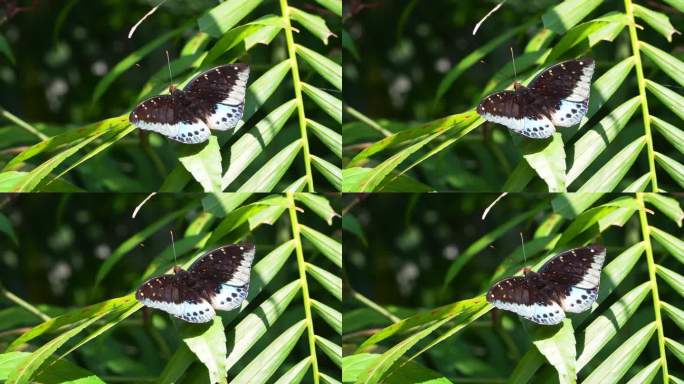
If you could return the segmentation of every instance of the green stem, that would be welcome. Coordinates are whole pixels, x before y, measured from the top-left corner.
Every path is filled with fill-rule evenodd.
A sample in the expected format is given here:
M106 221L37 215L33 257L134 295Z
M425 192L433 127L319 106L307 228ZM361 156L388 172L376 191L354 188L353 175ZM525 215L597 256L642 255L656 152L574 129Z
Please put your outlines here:
M650 125L650 116L648 106L644 73L640 56L639 41L637 36L636 27L633 11L632 0L625 0L625 12L628 19L628 26L631 45L637 78L640 101L646 141L650 176L652 187L652 192L658 192L658 188L655 164L655 157Z
M352 289L349 289L350 297L357 300L365 305L371 309L386 317L394 323L399 322L401 320L390 312L381 306Z
M346 112L367 125L380 133L387 138L393 133L384 128L374 121L360 112L351 107L345 105L344 108L345 112Z
M293 238L295 241L295 247L299 272L306 321L307 325L309 346L312 365L313 379L314 384L319 384L319 375L315 343L315 335L311 312L311 301L309 293L306 275L306 263L304 258L297 215L293 192L286 193L288 204L288 208L289 212Z
M643 198L643 193L637 193L636 198L638 206L640 222L646 257L653 301L658 338L659 350L664 384L668 384L669 380L666 355L665 350L665 339L660 309L661 308L656 277L656 265L654 261L652 247L650 239L650 228L647 217L646 209Z
M26 122L14 115L8 111L1 107L0 108L0 116L4 117L30 133L36 136L42 140L48 139L48 137Z
M307 185L310 192L314 192L314 187L311 169L311 164L307 132L307 126L303 100L302 95L302 88L299 73L296 52L296 47L294 41L290 19L290 11L287 0L280 0L281 11L285 25L284 30L287 44L291 70L293 78L293 83L298 112L298 116L300 132L301 137Z
M44 321L51 320L51 317L44 313L34 306L15 295L11 292L7 290L4 286L0 285L0 294L5 297L9 300L13 302L42 319Z

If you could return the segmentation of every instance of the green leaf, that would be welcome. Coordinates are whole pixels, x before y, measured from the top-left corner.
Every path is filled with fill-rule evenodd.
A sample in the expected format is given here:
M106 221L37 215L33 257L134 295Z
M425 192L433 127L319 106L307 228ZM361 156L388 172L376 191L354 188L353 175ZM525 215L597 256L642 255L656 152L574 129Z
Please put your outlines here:
M635 180L622 190L623 193L627 193L644 192L649 184L651 179L651 174L647 173Z
M232 329L227 332L229 339L234 340L234 343L225 363L227 369L231 369L268 331L285 312L301 287L299 280L296 280L280 288L261 304L256 310L252 311Z
M400 174L397 172L390 172L388 176L380 184L376 189L377 191L388 192L431 192L435 189L415 180L404 174ZM346 168L342 170L343 187L342 192L357 192L361 191L360 187L361 183L365 182L373 171L372 168L353 167L351 168Z
M342 159L342 135L323 125L317 122L307 118L307 128L309 128L338 158Z
M640 41L640 51L650 58L655 64L674 80L681 85L684 86L684 62L666 52L644 42Z
M657 359L647 366L645 367L628 381L627 384L650 384L658 372L660 367L661 360Z
M314 299L311 299L311 305L315 312L319 314L323 320L331 326L338 334L342 334L342 313L333 308L328 306L325 304Z
M318 73L332 85L341 91L342 89L342 66L317 52L300 45L296 45L296 53L310 65Z
M11 48L9 44L3 35L0 35L0 53L3 53L6 57L13 65L16 63Z
M334 13L338 16L342 16L342 1L340 0L314 0L318 3Z
M341 367L342 363L342 348L331 341L324 338L316 334L315 337L316 345L337 365Z
M185 344L180 344L172 356L168 361L164 369L157 380L159 384L176 384L190 366L190 365L196 361L195 357Z
M342 124L342 101L335 97L316 87L303 82L301 82L302 91L314 101L325 112L339 123Z
M305 225L300 224L300 230L303 235L306 238L331 261L341 268L342 266L342 244L330 237Z
M238 192L250 191L251 192L270 192L280 180L289 168L297 154L301 148L301 139L298 139L283 149L274 156L260 169L238 189Z
M611 113L602 119L598 124L588 131L575 142L573 154L571 161L572 166L567 175L567 182L571 183L579 177L608 146L621 131L636 111L640 104L640 96L635 96L614 109Z
M242 173L263 151L271 142L280 131L292 114L296 108L296 100L290 100L274 110L246 133L241 136L231 147L229 151L230 157L226 171L221 181L221 189L224 190L230 186L235 179L239 177Z
M265 383L276 371L285 360L295 346L298 340L306 328L306 320L301 320L283 332L271 343L262 350L230 383L239 384L244 383L248 384Z
M646 80L646 88L658 98L664 105L678 116L684 120L684 97L673 91L661 85L650 80Z
M645 201L655 206L659 211L667 216L675 222L680 228L684 217L684 212L679 204L679 202L673 198L662 194L654 193L647 193L643 195Z
M212 383L216 383L227 384L226 365L225 363L227 350L226 345L226 337L224 332L222 320L220 316L215 316L211 324L191 325L185 328L183 340L188 347L207 368L209 372L209 377Z
M668 348L680 361L680 362L684 363L684 345L683 345L679 343L678 342L666 337L665 339L665 343Z
M85 319L96 318L100 318L106 315L124 312L134 306L138 304L133 295L126 296L117 298L88 306L84 308L78 308L65 313L42 323L32 328L13 341L7 348L7 351L14 351L24 344L48 332L54 331L61 328Z
M339 300L342 300L342 281L340 277L310 263L306 263L306 271L317 281L330 293L334 296Z
M425 384L453 384L446 377L415 362L407 359L401 359L394 371L383 383L390 384L414 384L418 383ZM342 376L344 384L356 381L367 370L369 366L376 364L381 355L379 354L361 353L343 357L343 370Z
M677 292L680 296L684 297L684 276L677 273L660 265L656 265L656 273Z
M297 22L310 32L323 41L323 43L327 45L329 37L334 35L327 26L324 19L319 16L311 14L289 5L289 13L292 19Z
M533 343L555 369L558 373L558 379L561 384L576 382L576 375L575 358L576 354L575 347L575 338L574 333L570 319L564 319L560 328L552 327L541 328L533 337Z
M683 131L671 124L654 116L649 116L652 124L680 153L684 153L684 131Z
M199 30L213 37L220 37L226 32L236 25L259 5L264 1L262 0L227 0L214 7L198 19Z
M396 362L411 348L451 318L447 317L444 319L436 322L430 326L418 332L412 334L386 351L357 379L356 384L371 384L380 383L385 375Z
M43 370L37 373L33 378L35 383L54 384L68 383L73 384L105 384L105 381L102 380L93 373L82 368L67 360L57 360L51 362L49 370ZM32 355L28 352L10 352L8 353L0 354L0 381L5 382L11 373L15 371L27 359Z
M184 23L178 28L168 32L155 39L132 53L122 60L105 76L97 84L93 93L92 104L95 104L107 90L114 81L130 68L140 61L146 56L171 39L182 33L191 25L192 20Z
M311 363L311 358L309 355L298 363L290 368L285 374L278 379L274 384L296 384L300 383L308 370Z
M607 162L587 180L576 192L610 192L614 190L635 161L646 141L644 136L638 138L631 143L627 145L611 159Z
M560 133L556 132L550 141L542 140L529 141L524 145L523 156L528 163L546 183L550 192L561 192L566 190L566 155L562 138Z
M341 191L342 189L342 174L341 169L329 162L325 160L314 155L310 155L310 158L315 168L334 186L336 190Z
M661 307L671 320L677 324L681 330L684 330L684 311L676 307L665 302L661 301Z
M672 41L672 34L679 33L672 25L667 15L660 12L657 12L635 3L632 4L634 15L635 16L643 20L662 35L670 42ZM641 42L639 43L643 44L645 43Z
M213 64L226 52L235 47L247 39L247 37L254 35L263 29L268 28L274 24L274 20L281 21L281 19L277 17L271 17L271 24L267 25L250 23L230 30L223 35L212 47L207 53L201 64L201 68L205 69L210 67ZM192 79L189 77L188 81Z
M295 193L294 196L295 200L299 201L309 208L325 221L328 225L332 225L332 222L335 217L340 216L334 210L330 204L330 201L325 197L311 193Z
M87 327L106 315L106 313L102 313L87 320L67 331L60 334L31 353L31 355L22 362L16 370L10 374L6 384L16 384L29 382L33 375L52 354L64 344Z
M675 8L681 12L684 12L684 0L662 0L666 3Z
M658 164L684 189L684 165L669 157L658 152L655 152L655 159Z
M586 327L579 338L579 349L581 353L577 358L577 368L579 372L601 351L603 347L619 333L621 329L634 314L638 310L640 305L650 292L650 283L646 282L634 288L619 299Z
M583 384L605 384L618 383L622 377L634 363L645 347L656 328L655 322L648 324L635 333L604 360L583 382Z
M566 0L555 6L544 14L542 18L545 27L559 34L563 34L582 20L603 2L600 0Z
M221 190L221 155L220 150L216 136L212 135L200 151L189 156L179 157L179 160L188 171L202 187L205 192L217 192Z

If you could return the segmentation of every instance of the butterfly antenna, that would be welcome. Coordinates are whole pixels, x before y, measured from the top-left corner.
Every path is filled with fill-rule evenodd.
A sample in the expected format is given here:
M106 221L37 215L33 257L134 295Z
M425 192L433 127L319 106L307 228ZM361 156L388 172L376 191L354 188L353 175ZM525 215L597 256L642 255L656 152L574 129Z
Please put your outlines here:
M524 260L524 264L526 265L527 264L526 259L526 255L524 243L524 240L522 232L520 232L520 235L522 248Z
M514 52L512 47L509 47L510 49L511 54L512 58L512 62L514 73L514 77L517 81L517 72L515 62ZM521 235L522 237L522 234Z
M174 238L173 230L170 230L170 234L172 245L173 252L174 258L174 264L175 266L177 262L176 259L176 254Z
M165 50L166 54L168 68L169 70L171 83L173 83L172 71L171 71L169 55L168 50Z

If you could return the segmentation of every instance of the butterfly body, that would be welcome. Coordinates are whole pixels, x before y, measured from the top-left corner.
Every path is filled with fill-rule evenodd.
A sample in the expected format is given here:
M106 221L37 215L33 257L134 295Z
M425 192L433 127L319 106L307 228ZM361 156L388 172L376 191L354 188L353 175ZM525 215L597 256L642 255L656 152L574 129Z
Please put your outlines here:
M487 292L486 299L496 307L516 313L535 323L546 325L559 324L565 317L565 313L579 313L589 309L598 296L601 269L605 258L605 248L598 245L574 249L560 254L545 263L536 273L528 269L523 270L523 275L504 279L494 284Z
M199 258L187 270L174 266L174 274L155 277L143 283L136 292L136 299L146 306L163 310L178 318L193 323L201 323L209 321L216 315L215 310L231 310L239 307L247 296L250 278L250 272L255 252L254 245L245 243L223 246L205 254Z
M590 81L594 71L594 61L590 58L563 62L548 68L530 82L528 87L524 86L518 82L514 82L514 91L503 91L491 94L484 98L477 108L477 112L488 121L502 124L514 131L527 137L541 139L550 137L555 131L557 127L568 127L579 123L588 110Z
M169 95L163 95L150 98L139 104L131 113L129 117L130 122L141 129L157 132L179 142L190 144L205 142L211 134L210 130L226 130L234 128L242 118L247 81L249 74L249 67L245 64L231 64L214 68L200 74L191 80L184 89L180 89L173 85L169 87Z

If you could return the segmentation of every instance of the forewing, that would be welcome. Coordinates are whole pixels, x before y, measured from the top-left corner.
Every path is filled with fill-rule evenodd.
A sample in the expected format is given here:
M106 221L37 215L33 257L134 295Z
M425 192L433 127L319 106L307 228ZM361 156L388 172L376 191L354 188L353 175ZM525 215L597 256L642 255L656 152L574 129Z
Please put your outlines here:
M136 299L144 305L153 308L159 309L183 320L193 323L201 323L210 321L216 314L210 303L202 297L200 293L193 289L188 287L178 275L164 275L150 279L141 285L136 292Z
M543 265L538 272L545 280L552 281L558 288L557 296L563 309L568 312L578 313L589 309L598 296L601 270L605 260L606 250L601 246L591 246L573 249L562 253L556 256Z
M210 112L206 117L207 124L211 129L226 130L234 128L242 117L247 83L249 75L249 65L242 63L235 63L214 68L200 74L190 81L184 90L194 98L198 98L211 107Z
M528 98L520 93L515 91L503 91L489 95L483 99L477 108L477 113L482 116L485 120L501 124L518 133L531 138L549 138L555 131L554 124L545 116L541 113L527 106Z
M193 115L188 109L178 98L171 95L163 95L150 98L139 104L131 113L129 117L129 121L140 129L153 131L161 134L179 142L191 144L200 143L206 141L210 135L208 125L198 117Z
M487 301L497 308L513 312L533 322L544 325L551 325L560 323L565 316L564 312L557 302L552 300L541 291L530 285L528 280L524 277L512 277L500 281L493 285L488 291L486 295Z
M545 70L530 83L529 88L541 99L545 101L550 119L556 126L568 127L579 123L588 110L591 81L594 72L595 64L592 58L566 61L555 65Z
M220 310L229 310L239 307L248 294L251 268L255 253L255 246L250 243L242 243L223 246L205 254L196 261L188 270L201 284L207 288L209 298L213 307Z

